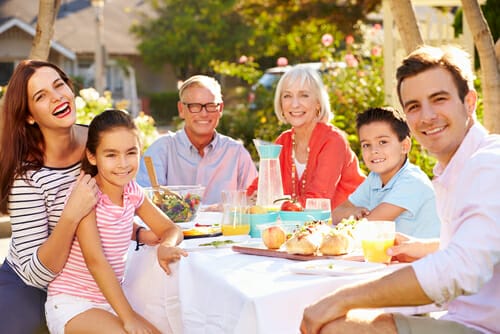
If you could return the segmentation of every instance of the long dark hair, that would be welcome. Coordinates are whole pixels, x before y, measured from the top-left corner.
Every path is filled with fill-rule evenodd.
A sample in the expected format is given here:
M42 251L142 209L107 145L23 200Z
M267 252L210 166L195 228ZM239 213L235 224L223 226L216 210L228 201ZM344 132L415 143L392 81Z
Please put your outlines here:
M136 132L138 140L141 140L136 126L130 115L125 111L117 109L107 109L92 120L89 126L87 143L86 146L86 150L95 156L97 148L100 142L102 135L106 132L118 128L125 128ZM84 172L93 176L97 175L98 171L98 166L92 165L85 154L82 160L82 169Z
M30 115L28 100L28 83L33 74L40 68L45 67L53 68L59 75L62 80L73 90L72 83L68 76L56 65L48 62L36 60L24 60L16 68L13 73L8 84L6 92L3 99L2 122L2 130L0 140L0 159L1 163L0 174L0 212L4 213L8 213L8 198L15 177L26 175L29 170L37 170L41 168L44 162L45 142L42 134L37 124L28 124L27 120Z

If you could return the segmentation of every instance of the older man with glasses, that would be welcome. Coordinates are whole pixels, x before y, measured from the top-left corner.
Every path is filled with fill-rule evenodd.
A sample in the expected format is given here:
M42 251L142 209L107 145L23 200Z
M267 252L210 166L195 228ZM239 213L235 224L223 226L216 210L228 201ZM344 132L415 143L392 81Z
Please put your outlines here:
M249 153L241 143L227 136L220 134L215 130L222 115L224 106L220 84L213 78L202 75L197 75L189 78L180 86L178 108L179 115L185 122L184 128L175 132L170 132L157 139L143 155L152 157L158 180L161 185L191 185L200 184L206 187L203 204L215 204L220 202L222 190L246 189L257 175L257 171ZM141 163L137 178L137 182L143 186L151 186L143 159Z

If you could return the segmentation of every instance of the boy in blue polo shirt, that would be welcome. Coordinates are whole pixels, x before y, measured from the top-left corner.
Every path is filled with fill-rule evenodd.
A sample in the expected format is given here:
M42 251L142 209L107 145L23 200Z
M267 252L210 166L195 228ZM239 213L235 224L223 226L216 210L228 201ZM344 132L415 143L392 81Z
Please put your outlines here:
M409 162L408 153L411 148L410 133L404 113L389 107L382 108L371 108L358 115L356 120L358 133L364 162L371 171L365 181L350 195L346 201L335 209L332 214L333 223L337 223L343 218L353 216L358 219L365 218L369 220L394 220L396 224L396 231L410 236L428 238L439 237L440 223L436 210L435 195L432 184L427 175L417 166Z

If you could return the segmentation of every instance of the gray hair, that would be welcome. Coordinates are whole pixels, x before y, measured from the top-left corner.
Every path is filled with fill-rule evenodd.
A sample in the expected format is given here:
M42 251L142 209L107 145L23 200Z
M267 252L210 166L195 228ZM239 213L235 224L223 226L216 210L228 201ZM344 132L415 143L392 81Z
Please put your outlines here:
M179 98L181 102L184 91L190 87L203 87L209 89L215 97L215 102L223 102L222 97L221 87L218 81L214 78L208 76L202 75L194 75L183 82L179 90Z
M293 82L299 82L300 86L309 85L314 96L319 102L320 106L320 113L318 117L321 120L325 119L329 121L334 117L333 112L332 114L328 93L324 85L320 75L316 69L304 64L300 64L294 66L281 77L277 85L274 100L274 110L277 117L282 123L288 123L283 115L281 103L281 97L283 90Z

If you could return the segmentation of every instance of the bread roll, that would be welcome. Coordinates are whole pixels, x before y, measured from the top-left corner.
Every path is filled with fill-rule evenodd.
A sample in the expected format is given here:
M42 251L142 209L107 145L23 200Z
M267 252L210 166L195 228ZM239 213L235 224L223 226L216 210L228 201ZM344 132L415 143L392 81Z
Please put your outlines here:
M318 250L324 255L341 255L346 254L350 251L351 243L352 238L345 234L337 231L333 231L328 234L324 236L321 244Z
M318 248L318 244L312 241L309 235L301 235L303 236L293 235L285 244L285 248L288 254L312 255L315 254Z
M292 236L285 244L285 248L287 253L291 254L312 255L316 253L320 245L323 238L323 235L327 233L326 228L330 229L327 225L321 222L306 222L302 227L295 231Z

